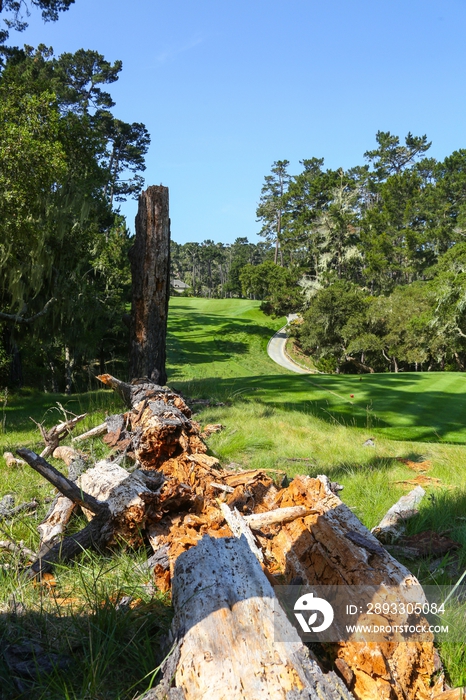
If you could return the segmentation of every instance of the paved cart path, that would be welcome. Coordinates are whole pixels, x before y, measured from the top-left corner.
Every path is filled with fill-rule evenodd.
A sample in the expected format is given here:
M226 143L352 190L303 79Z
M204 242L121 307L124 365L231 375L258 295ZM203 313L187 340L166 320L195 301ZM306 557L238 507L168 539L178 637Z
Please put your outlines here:
M281 366L296 373L307 374L311 374L308 370L304 369L291 360L285 353L285 347L287 338L286 325L285 325L273 335L268 344L267 349L267 353L272 360ZM287 317L289 321L293 320L298 315L294 314Z

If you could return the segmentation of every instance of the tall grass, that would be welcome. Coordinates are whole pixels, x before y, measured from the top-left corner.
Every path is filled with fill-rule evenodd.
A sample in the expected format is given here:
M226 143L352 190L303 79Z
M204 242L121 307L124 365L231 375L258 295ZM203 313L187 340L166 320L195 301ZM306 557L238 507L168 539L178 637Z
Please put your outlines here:
M171 613L167 596L156 591L151 584L149 571L144 568L145 556L141 551L116 551L111 557L87 551L73 564L56 568L54 585L32 585L30 581L21 580L12 572L4 577L2 583L3 603L0 618L0 645L13 650L26 641L41 647L42 652L36 651L36 666L30 661L32 677L21 676L19 682L12 677L4 660L0 658L0 680L2 684L2 698L14 698L26 693L41 699L77 698L129 698L149 688L155 679L157 670L164 654L163 641L171 619ZM41 673L42 661L51 657L54 668Z
M424 584L454 584L466 566L466 434L463 421L462 375L420 375L359 377L299 376L283 371L266 356L267 341L284 320L271 320L259 312L257 301L180 299L171 301L169 348L169 383L190 398L210 401L192 405L200 424L221 423L225 430L208 438L209 449L225 465L283 470L290 479L296 474L325 475L344 486L340 496L368 528L373 527L408 488L399 483L417 475L396 458L431 461L429 475L440 479L440 487L428 488L417 515L407 526L408 535L429 529L446 534L461 545L459 550L439 558L404 562ZM5 646L28 638L39 642L45 650L63 655L69 667L28 681L27 693L40 698L131 699L156 681L156 670L163 654L161 640L169 625L171 612L166 597L154 590L143 566L148 552L121 547L112 553L83 552L75 563L55 568L55 586L34 586L20 575L24 564L11 553L0 550L0 640ZM0 453L22 446L41 449L40 435L28 416L50 427L58 420L57 400L74 413L90 412L78 432L103 422L106 414L121 412L122 406L112 392L98 390L69 397L27 391L0 399ZM0 468L0 495L13 494L17 504L38 497L41 505L34 514L23 514L12 521L0 520L0 539L21 540L34 551L38 543L37 525L45 514L54 490L27 466L8 471L4 464ZM464 639L438 639L439 648L451 685L466 685ZM12 699L22 695L0 655L1 698ZM108 451L99 439L86 443L86 450L95 461ZM126 596L133 598L130 606L118 604ZM72 528L82 527L82 520L74 519ZM363 446L368 438L373 438L374 446ZM465 616L464 607L457 607L457 614Z

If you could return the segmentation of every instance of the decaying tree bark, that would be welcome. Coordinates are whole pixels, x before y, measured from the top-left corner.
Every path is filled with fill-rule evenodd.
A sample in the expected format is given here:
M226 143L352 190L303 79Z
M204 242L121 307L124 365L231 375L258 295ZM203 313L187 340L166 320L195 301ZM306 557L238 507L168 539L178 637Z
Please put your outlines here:
M42 559L52 547L61 538L76 507L76 503L66 496L59 493L54 500L44 520L39 524L38 529L40 536L40 543L37 558ZM56 459L62 459L68 467L68 478L73 482L87 467L82 455L71 447L65 446L59 446L54 451L52 456Z
M409 590L414 586L419 586L417 579L382 547L377 540L360 522L348 507L331 491L328 479L323 476L313 479L300 475L278 494L276 501L281 506L304 505L313 510L313 514L283 525L278 533L270 539L260 539L267 558L274 560L278 569L284 571L287 581L299 577L304 584L336 585L366 585L395 588L402 601L409 602ZM432 681L439 667L439 662L432 640L428 642L382 643L360 643L354 634L348 641L332 645L336 665L346 677L349 686L356 698L367 700L378 697L382 700L426 700L432 697ZM443 678L438 683L437 690L442 687ZM359 624L368 624L363 618Z
M168 188L161 186L152 186L140 194L135 226L136 230L135 242L130 251L132 283L132 299L130 341L130 377L148 377L163 385L166 381L166 333L170 284L170 229Z
M172 596L175 613L172 630L172 638L179 640L178 659L173 679L175 688L182 690L185 700L283 700L313 698L348 700L353 697L334 673L324 674L277 603L273 590L244 537L215 539L205 535L197 546L180 555L176 563L172 591ZM155 697L170 697L170 688L172 678L168 676ZM275 641L277 635L287 642Z
M108 436L114 454L131 455L136 463L131 472L107 458L81 474L76 485L29 450L20 450L19 455L46 477L66 496L81 506L91 520L81 532L58 542L31 566L31 574L40 573L60 558L70 558L87 546L105 547L122 540L135 545L149 541L155 554L150 559L155 585L164 592L172 588L177 612L175 631L185 629L176 671L177 688L160 687L167 697L284 698L347 697L331 688L320 694L308 688L290 650L290 658L281 649L278 660L265 663L258 646L269 651L270 629L259 621L269 616L270 584L371 585L378 588L397 586L402 596L419 583L406 568L397 562L332 491L337 488L325 477L297 477L284 489L263 470L241 471L222 469L218 460L209 454L188 406L180 395L147 379L125 383L103 374L99 379L119 392L127 407L125 414L107 419ZM351 693L358 700L430 700L443 689L442 677L435 681L441 668L432 641L363 643L354 636L343 642L326 645L326 650ZM190 590L211 580L216 593L206 591L198 608L190 606ZM209 678L221 680L217 662L225 656L226 664L220 693L211 695ZM239 563L236 546L244 547L248 546ZM239 671L249 657L252 667ZM233 648L238 650L238 662L231 658ZM225 574L229 565L240 572ZM234 605L225 606L231 593ZM58 452L71 460L72 453Z

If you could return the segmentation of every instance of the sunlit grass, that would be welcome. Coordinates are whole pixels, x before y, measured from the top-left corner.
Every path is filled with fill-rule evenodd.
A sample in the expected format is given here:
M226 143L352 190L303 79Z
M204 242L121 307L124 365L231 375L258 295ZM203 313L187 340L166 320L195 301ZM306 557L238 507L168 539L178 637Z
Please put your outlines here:
M436 372L387 373L368 375L306 375L294 374L278 366L266 356L266 347L271 335L285 323L285 319L270 319L259 310L259 302L244 300L183 299L171 299L169 320L168 371L170 383L190 396L208 396L223 401L243 395L264 403L294 408L315 416L327 422L366 429L389 439L466 444L466 374L455 372Z
M210 405L194 404L195 418L202 424L221 423L225 429L207 439L210 452L218 456L223 466L234 465L283 471L290 478L297 474L325 475L345 487L339 495L368 528L373 527L408 488L396 482L412 479L417 475L396 458L432 462L428 475L440 479L440 487L428 488L417 515L407 526L409 535L429 529L444 533L462 545L461 549L434 562L430 559L404 562L424 584L451 584L466 567L466 427L463 386L466 376L458 373L345 376L299 376L281 369L266 356L266 345L273 332L284 324L284 319L272 320L259 312L259 303L245 300L205 300L180 298L171 301L168 356L169 384L181 390L186 397L208 400ZM48 649L61 649L73 659L70 672L58 672L37 682L30 693L39 698L107 699L132 698L154 682L154 670L160 661L160 637L169 625L170 613L166 598L151 590L143 565L148 552L122 547L111 553L84 552L75 563L56 567L54 590L34 586L19 575L22 567L11 553L0 552L0 563L12 568L0 571L1 641L39 636ZM0 400L0 453L22 446L42 450L40 435L29 415L49 428L61 418L56 401L74 413L91 412L75 432L81 432L102 422L107 414L122 412L121 402L110 392L96 388L94 392L71 396L25 391ZM34 514L20 514L14 521L0 521L0 539L21 540L34 551L38 544L37 526L53 498L53 488L27 466L8 470L0 457L0 495L13 494L17 504L37 497L41 504ZM466 684L464 644L439 639L440 652L452 685ZM2 697L14 699L19 694L0 659ZM92 462L108 452L99 438L84 445ZM133 608L117 610L116 602L126 595L141 601ZM13 597L27 612L22 616L12 614ZM76 518L71 527L78 529L85 522ZM374 446L363 446L367 438L373 438Z

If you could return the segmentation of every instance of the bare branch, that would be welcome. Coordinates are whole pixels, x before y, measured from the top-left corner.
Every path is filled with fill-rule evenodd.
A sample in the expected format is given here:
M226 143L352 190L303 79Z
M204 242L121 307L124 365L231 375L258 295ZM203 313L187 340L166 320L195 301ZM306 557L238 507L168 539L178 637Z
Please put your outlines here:
M38 318L46 314L50 305L56 301L56 298L51 298L45 305L43 309L32 317L26 318L17 314L8 314L0 311L0 320L2 320L14 323L25 324L30 324Z
M97 499L83 491L72 481L68 479L44 459L32 451L24 448L17 450L17 453L34 469L51 483L64 495L74 502L89 510L94 514L106 513L110 516L107 504L99 501Z

